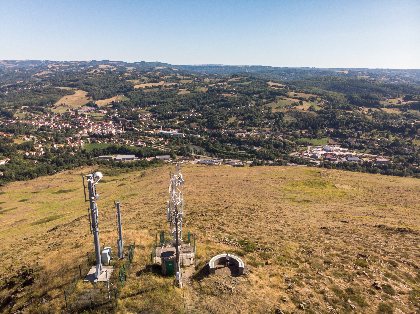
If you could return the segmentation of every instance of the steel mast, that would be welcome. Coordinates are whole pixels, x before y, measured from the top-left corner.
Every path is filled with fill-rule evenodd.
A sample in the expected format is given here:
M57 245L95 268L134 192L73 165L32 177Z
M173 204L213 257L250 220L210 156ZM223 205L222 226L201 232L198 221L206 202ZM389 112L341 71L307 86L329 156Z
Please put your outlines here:
M182 286L181 279L181 274L180 251L180 244L182 241L182 230L183 208L183 204L184 204L182 191L181 189L184 183L183 177L181 173L179 164L177 164L175 173L171 175L169 190L169 196L170 196L168 204L167 213L168 220L170 223L171 230L176 251L176 282L178 286Z
M88 185L88 190L89 198L88 196L91 227L91 232L93 233L95 253L96 263L96 269L94 277L96 281L97 280L102 271L102 267L100 245L99 235L98 214L98 208L96 202L99 196L96 192L96 184L101 180L103 176L101 172L96 172L93 174L88 174L86 177Z

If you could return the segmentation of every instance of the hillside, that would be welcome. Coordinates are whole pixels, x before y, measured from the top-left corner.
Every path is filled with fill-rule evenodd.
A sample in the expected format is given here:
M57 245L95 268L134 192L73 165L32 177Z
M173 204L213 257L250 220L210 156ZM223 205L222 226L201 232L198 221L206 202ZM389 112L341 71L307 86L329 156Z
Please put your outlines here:
M198 271L212 255L223 252L233 252L243 257L247 270L246 276L233 278L221 275L202 278L198 275L182 290L172 287L172 278L160 277L150 266L150 254L157 230L167 230L165 214L170 166L154 168L139 172L117 174L104 170L105 177L98 186L100 218L101 242L115 248L116 234L113 200L122 202L124 244L135 243L136 247L132 267L118 300L117 311L123 313L163 313L184 312L191 313L250 312L257 313L326 312L413 313L420 310L419 262L420 224L420 187L418 179L393 177L305 167L255 167L235 168L227 166L212 167L188 165L182 169L185 180L185 229L197 234ZM59 312L65 305L64 292L78 273L78 265L86 264L86 253L93 249L87 218L87 205L83 201L81 174L93 169L78 169L29 181L11 183L2 188L0 196L0 251L3 255L0 259L0 312ZM83 290L88 284L78 280L77 288Z
M164 155L192 158L202 156L213 158L239 160L257 165L272 165L281 166L292 164L319 166L326 168L420 178L420 70L342 69L249 67L225 66L184 66L156 63L109 61L6 61L0 63L0 185L19 180L26 180L100 162L95 157L118 154L133 154L140 159Z

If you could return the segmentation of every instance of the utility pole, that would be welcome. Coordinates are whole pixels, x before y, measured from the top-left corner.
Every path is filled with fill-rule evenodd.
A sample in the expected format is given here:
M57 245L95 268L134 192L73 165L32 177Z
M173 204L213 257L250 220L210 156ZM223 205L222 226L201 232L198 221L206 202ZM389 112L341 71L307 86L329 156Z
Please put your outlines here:
M117 223L118 235L117 245L118 251L118 258L122 259L123 257L124 259L123 245L122 230L121 215L120 206L120 202L118 201L119 202L115 202L116 210Z

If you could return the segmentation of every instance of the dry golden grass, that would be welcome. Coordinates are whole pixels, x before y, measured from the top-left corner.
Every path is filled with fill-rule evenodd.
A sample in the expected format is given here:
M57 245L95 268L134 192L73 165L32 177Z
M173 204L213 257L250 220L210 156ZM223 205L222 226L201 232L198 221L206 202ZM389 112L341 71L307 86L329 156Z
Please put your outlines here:
M314 98L320 97L317 95L308 93L294 92L293 91L288 93L288 96L292 98L303 98L307 100L308 99L311 97L316 97Z
M54 73L50 71L41 71L33 75L36 76L40 77L48 75Z
M123 101L129 99L123 95L118 95L109 98L95 101L96 104L101 107L102 106L106 106L112 103L113 102Z
M87 92L82 90L74 90L74 94L64 96L54 104L53 109L54 112L61 113L59 112L64 112L69 108L78 108L93 100L91 98L87 96Z
M269 85L267 86L278 89L279 88L283 88L286 86L283 84L278 83L270 81L266 83Z
M248 273L242 277L219 275L192 280L183 290L172 287L172 279L162 277L148 270L150 254L156 231L167 229L164 212L167 196L169 166L113 176L105 174L104 181L98 184L100 217L101 243L115 247L116 236L113 201L118 199L122 201L124 243L136 242L137 247L132 269L118 302L118 313L172 313L176 312L199 313L217 313L231 311L246 313L267 313L280 309L285 313L298 311L302 307L312 313L329 312L375 312L388 306L397 312L412 313L419 311L419 272L418 257L420 238L420 187L418 179L402 178L301 167L272 167L234 168L225 166L211 167L187 165L183 169L185 180L185 229L197 234L198 269L204 265L212 255L222 252L233 252L243 257ZM26 182L12 183L2 189L0 219L0 249L3 255L0 261L0 277L8 279L24 265L35 268L35 281L17 294L15 309L21 307L32 295L33 301L24 309L36 311L42 299L49 311L58 312L63 306L62 288L70 281L92 247L81 184L80 169ZM3 286L0 295L0 300L11 291Z
M385 112L390 114L394 114L401 115L402 113L402 111L398 109L394 108L381 108L381 110Z
M402 97L397 97L399 98L390 98L384 101L382 101L382 104L389 105L397 105L407 103L405 102L404 101Z
M176 94L181 95L190 94L190 91L189 91L185 89L179 89L178 93Z
M236 99L237 95L229 93L221 93L222 96L230 98L231 97L235 97Z
M299 105L295 107L295 109L303 111L308 111L311 106L311 103L309 103L305 101L302 105Z
M170 83L163 81L161 81L157 83L141 83L137 84L136 85L135 80L130 80L135 84L134 87L136 89L140 89L153 87L157 87L164 86L168 87L173 86L178 84L176 83Z
M188 84L193 82L193 80L191 79L181 79L180 82L182 84Z
M163 81L161 81L157 83L143 83L134 85L135 90L136 89L145 88L151 87L162 86L166 83Z
M283 112L287 111L291 109L296 110L306 111L311 107L312 103L307 101L303 101L301 105L297 105L295 104L299 103L299 99L287 97L288 98L282 97L278 97L275 102L270 103L266 104L267 107L271 107L272 108L272 112ZM290 106L294 106L291 108L286 108Z
M387 106L397 106L402 105L400 106L408 105L415 102L415 100L408 101L404 101L403 97L399 97L395 98L390 98L380 101L381 104Z
M199 92L203 92L206 93L208 90L208 88L206 87L199 87L195 89Z
M107 69L116 70L116 67L111 65L102 64L97 67L100 69Z
M240 81L245 79L246 81L246 78L244 77L234 77L229 79L226 81L231 82L240 82Z

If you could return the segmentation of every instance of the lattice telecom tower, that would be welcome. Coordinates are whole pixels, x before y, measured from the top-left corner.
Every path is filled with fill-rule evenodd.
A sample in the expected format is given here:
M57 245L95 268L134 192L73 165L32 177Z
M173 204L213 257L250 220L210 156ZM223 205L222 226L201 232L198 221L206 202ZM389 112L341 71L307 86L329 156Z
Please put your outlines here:
M182 189L184 182L182 174L181 174L179 165L177 165L175 174L171 174L169 189L169 199L167 209L167 219L170 224L171 231L173 238L174 242L182 238L182 228L183 208L184 202L183 198Z
M165 242L164 232L161 233L160 241L160 245L156 247L153 255L153 259L155 263L161 264L163 274L168 275L175 274L176 282L177 286L182 287L182 277L181 266L189 266L193 265L195 257L195 246L191 245L190 233L188 236L188 243L184 243L182 238L183 218L183 213L184 203L182 189L184 184L184 180L180 170L180 167L177 163L175 173L170 174L169 195L169 199L166 210L167 220L170 224L171 238L169 242Z
M171 175L169 189L169 198L167 210L167 218L170 223L170 226L176 251L175 265L176 273L176 281L179 286L181 281L180 257L179 246L182 239L182 229L183 207L183 197L181 189L184 183L184 180L180 171L179 163L177 164L175 173Z
M116 213L117 223L118 237L117 244L118 254L118 258L122 259L123 257L124 259L123 244L122 231L121 214L120 203L118 200L116 203L115 201Z

